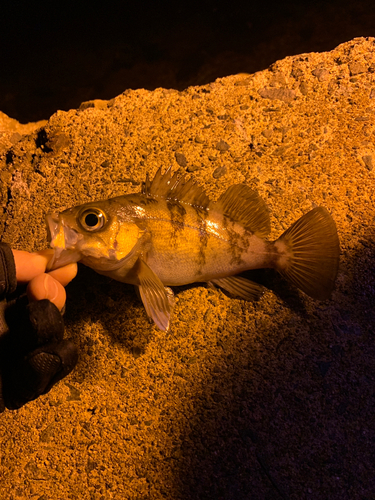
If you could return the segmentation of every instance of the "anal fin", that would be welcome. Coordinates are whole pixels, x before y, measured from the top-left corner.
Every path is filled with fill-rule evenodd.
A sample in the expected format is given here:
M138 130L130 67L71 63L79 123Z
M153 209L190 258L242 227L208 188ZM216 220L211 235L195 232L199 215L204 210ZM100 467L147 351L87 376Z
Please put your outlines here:
M222 288L228 292L232 295L248 301L252 301L257 300L264 294L265 288L261 285L242 277L236 276L224 277L226 278L214 279L210 282Z

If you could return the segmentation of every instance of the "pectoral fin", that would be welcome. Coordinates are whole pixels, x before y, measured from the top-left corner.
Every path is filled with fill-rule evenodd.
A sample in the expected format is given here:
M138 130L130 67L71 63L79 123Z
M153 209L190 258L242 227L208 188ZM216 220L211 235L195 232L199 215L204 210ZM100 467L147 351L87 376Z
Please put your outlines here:
M224 278L211 280L211 284L212 283L222 288L228 292L232 295L236 296L245 300L251 301L258 300L263 294L266 289L262 286L245 278L238 276L231 276Z
M137 262L137 273L139 281L138 287L141 298L148 315L162 331L167 331L169 327L171 308L170 301L171 303L170 293L166 291L163 284L159 278L140 257Z

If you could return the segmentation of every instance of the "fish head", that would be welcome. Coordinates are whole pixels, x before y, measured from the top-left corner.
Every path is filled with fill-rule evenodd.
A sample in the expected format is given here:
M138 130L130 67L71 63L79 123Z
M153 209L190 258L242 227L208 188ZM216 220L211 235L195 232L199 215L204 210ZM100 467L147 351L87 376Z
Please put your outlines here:
M131 253L143 232L142 228L134 222L131 211L127 206L126 200L120 202L115 199L87 203L68 209L60 213L51 213L46 218L48 234L50 241L50 246L55 250L54 257L49 265L48 270L56 269L67 264L80 261L99 272L113 269Z

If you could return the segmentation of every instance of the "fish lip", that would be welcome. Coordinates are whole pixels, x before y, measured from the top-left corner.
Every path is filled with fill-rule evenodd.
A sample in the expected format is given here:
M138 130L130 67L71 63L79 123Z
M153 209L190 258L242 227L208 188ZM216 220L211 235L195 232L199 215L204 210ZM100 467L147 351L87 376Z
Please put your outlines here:
M59 221L59 217L57 213L51 213L46 216L47 230L47 235L48 239L51 243L57 234L58 233Z
M63 249L69 249L71 250L82 237L76 230L70 227L65 225L63 220L60 219L59 214L55 213L46 215L47 229L48 239L50 240L50 244L52 248L63 248L61 247L55 247L55 244L53 242L56 237L60 232L62 227L64 235L64 245Z
M54 254L52 258L49 262L46 270L49 271L62 267L68 264L78 262L81 257L81 253L75 247L81 236L72 228L65 226L64 221L60 219L59 214L55 213L51 213L46 216L47 232L50 245L54 250ZM63 228L63 244L57 246L54 242L55 239Z

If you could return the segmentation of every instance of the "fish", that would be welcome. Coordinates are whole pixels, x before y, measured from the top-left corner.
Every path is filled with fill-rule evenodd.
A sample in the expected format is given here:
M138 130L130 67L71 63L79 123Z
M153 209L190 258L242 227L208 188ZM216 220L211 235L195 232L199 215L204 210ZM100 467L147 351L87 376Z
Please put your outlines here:
M265 291L264 286L237 275L251 269L272 268L313 299L325 300L331 297L338 271L340 248L336 225L328 210L321 206L314 208L297 220L276 241L267 241L271 228L268 208L258 193L243 183L232 185L215 201L211 201L197 181L169 168L163 173L161 167L152 179L147 175L140 192L83 204L46 217L50 243L55 252L47 270L52 270L73 262L80 262L99 273L124 283L135 285L148 315L161 330L168 331L175 297L170 287L205 282L214 287L219 287L235 297L247 300L258 300Z

